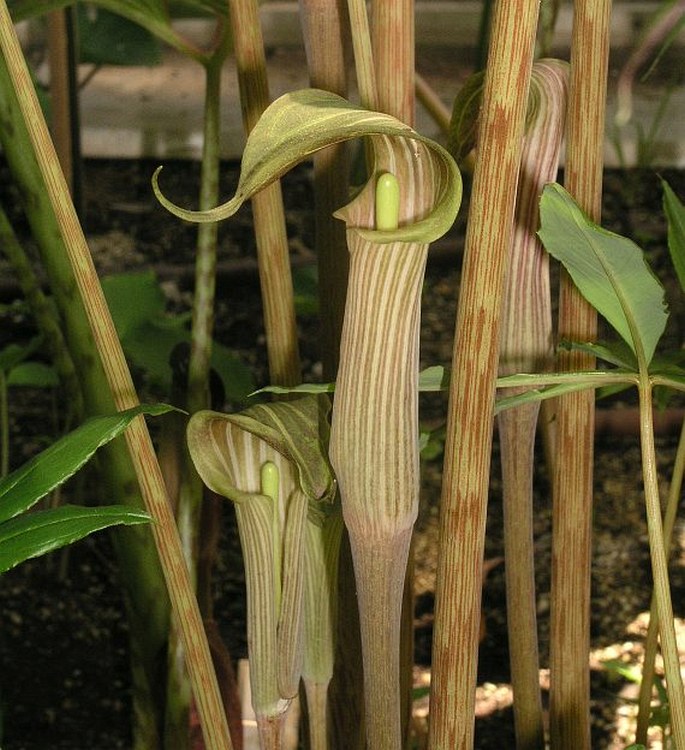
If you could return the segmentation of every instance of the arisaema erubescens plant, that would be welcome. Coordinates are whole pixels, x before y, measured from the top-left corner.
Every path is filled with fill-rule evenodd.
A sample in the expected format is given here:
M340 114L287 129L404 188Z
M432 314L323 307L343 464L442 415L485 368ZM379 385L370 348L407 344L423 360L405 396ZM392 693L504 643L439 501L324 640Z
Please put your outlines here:
M654 354L668 317L662 286L647 265L640 249L631 241L602 229L589 220L560 185L548 185L543 192L540 209L541 219L540 237L548 252L562 263L581 292L622 338L618 344L599 344L592 342L576 342L571 345L590 352L608 365L607 369L572 373L556 373L548 376L516 375L503 377L498 380L499 387L522 386L526 388L543 386L537 394L525 393L502 397L498 403L498 410L539 397L544 398L582 389L609 385L634 386L638 389L643 477L648 533L654 583L654 612L658 625L670 704L673 738L679 748L685 741L685 695L680 672L667 567L667 549L659 495L653 423L653 392L657 385L685 391L685 371Z
M350 204L336 213L346 224L350 267L339 371L332 416L330 455L340 489L343 516L351 541L359 601L363 652L367 739L374 748L397 748L402 742L399 660L401 603L411 533L418 509L418 336L420 293L429 242L441 236L453 223L461 198L461 180L455 163L446 151L390 116L353 106L338 96L317 89L286 94L269 107L253 131L245 148L240 182L235 197L218 208L200 213L175 207L161 194L155 178L155 189L162 203L179 217L196 221L215 221L232 215L248 197L314 151L338 141L367 137L371 156L369 167L370 179Z
M332 674L335 649L337 563L342 527L336 485L327 457L329 398L307 396L293 401L255 406L234 415L201 410L192 417L188 427L188 446L199 475L212 490L234 502L245 564L248 605L247 631L250 662L252 697L262 748L281 748L287 713L303 678L307 696L313 748L326 748L326 690Z

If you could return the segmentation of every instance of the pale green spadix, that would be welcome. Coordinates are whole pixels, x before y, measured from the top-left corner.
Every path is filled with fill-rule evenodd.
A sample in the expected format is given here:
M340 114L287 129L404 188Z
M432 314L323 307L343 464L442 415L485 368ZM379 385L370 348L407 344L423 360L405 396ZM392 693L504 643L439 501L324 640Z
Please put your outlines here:
M274 583L274 595L276 614L280 617L281 601L281 549L279 494L279 471L277 465L271 461L267 461L262 465L260 473L261 494L271 499L273 505L272 510L272 536L274 573L273 577Z
M391 231L397 229L399 223L400 201L400 192L398 180L392 173L383 173L378 177L376 185L375 208L375 229L383 231Z

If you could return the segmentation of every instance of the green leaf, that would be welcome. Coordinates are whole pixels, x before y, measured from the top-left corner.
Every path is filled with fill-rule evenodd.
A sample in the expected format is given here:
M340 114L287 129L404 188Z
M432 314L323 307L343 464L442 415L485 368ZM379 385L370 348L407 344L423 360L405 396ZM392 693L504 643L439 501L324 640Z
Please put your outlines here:
M145 29L160 40L165 42L180 52L201 61L205 60L203 54L180 37L173 27L167 6L166 0L90 0L92 5L102 8L124 17ZM74 0L10 0L8 7L15 22L63 8L74 4ZM214 5L217 0L197 0L193 4L198 6Z
M171 0L169 6L171 14L174 18L179 17L193 17L211 15L222 17L227 17L229 6L226 0Z
M153 271L144 271L142 272L130 272L108 275L102 279L102 288L113 318L118 335L122 340L139 326L154 319L163 317L166 312L166 300Z
M480 71L468 77L455 98L449 128L447 148L459 164L476 145L478 119L480 112L484 80L484 72Z
M40 348L42 341L42 337L38 336L33 338L25 344L18 344L12 343L0 350L0 370L4 371L7 373L17 365L23 361Z
M77 10L79 48L80 62L111 65L132 65L149 66L159 64L162 60L162 50L158 39L138 24L122 16L105 9L84 8L80 3Z
M434 392L446 390L449 385L450 370L442 365L427 367L419 373L418 392ZM311 394L335 393L335 382L319 384L315 383L306 383L295 386L284 386L272 385L266 386L250 394L252 396L264 393L272 393L282 395L294 393Z
M74 0L7 0L7 5L13 20L15 23L24 20L56 10L66 7L73 4Z
M135 366L144 370L152 382L169 392L171 381L170 355L177 345L184 342L190 343L190 334L186 326L186 316L169 314L166 310L166 300L153 271L114 274L103 278L102 283L104 293L126 356ZM230 401L244 404L254 388L254 379L251 371L236 354L226 347L213 342L211 364L222 379L226 395Z
M169 411L174 408L163 404L138 406L115 415L92 418L78 428L62 438L0 481L0 522L8 520L28 509L44 496L69 478L85 464L97 449L122 433L134 418L140 414L159 415Z
M605 343L562 341L559 345L559 349L570 351L581 351L606 362L627 370L637 370L637 365L633 351L621 341Z
M419 392L431 392L444 391L449 387L450 375L450 368L440 365L427 367L419 373Z
M319 311L318 282L318 275L317 266L314 264L294 269L293 274L294 301L296 314L299 316L313 316L318 315Z
M66 505L59 508L29 513L12 519L0 524L0 573L5 572L25 560L39 556L74 542L96 531L119 524L132 525L148 522L150 518L145 512L123 506L91 507L83 507Z
M685 208L667 182L662 179L663 195L663 207L668 223L668 246L672 262L677 274L681 289L685 292Z
M306 89L285 94L268 107L250 134L244 150L238 187L233 199L208 211L192 211L176 206L163 195L158 184L160 168L153 175L153 188L158 199L172 214L189 221L204 223L219 221L232 216L246 200L315 152L334 143L370 136L390 136L394 148L403 148L413 153L415 162L422 161L422 179L429 180L433 195L431 212L390 232L358 228L361 235L379 243L394 242L430 242L442 236L453 224L461 199L461 179L458 168L449 153L438 144L422 136L400 121L388 115L359 108L337 95L317 89ZM373 148L390 148L384 140L371 138Z
M548 252L564 265L581 293L607 320L630 346L642 366L648 366L665 327L668 315L663 288L646 263L642 251L632 241L603 229L595 224L583 213L570 196L560 185L552 184L545 187L540 204L541 224L539 235Z
M609 672L626 679L634 683L639 684L641 680L641 671L638 665L627 664L618 659L609 659L601 661L602 666Z
M31 361L20 363L9 372L7 376L7 386L13 386L36 387L38 388L55 387L59 384L59 378L54 368L52 366L39 362Z
M305 383L294 386L286 386L272 385L266 386L251 393L250 396L254 396L263 393L272 393L280 395L291 394L315 394L334 393L335 389L335 382L329 383Z
M211 364L222 380L226 396L229 401L243 405L247 403L249 397L254 391L255 383L252 371L235 352L220 344L213 342Z

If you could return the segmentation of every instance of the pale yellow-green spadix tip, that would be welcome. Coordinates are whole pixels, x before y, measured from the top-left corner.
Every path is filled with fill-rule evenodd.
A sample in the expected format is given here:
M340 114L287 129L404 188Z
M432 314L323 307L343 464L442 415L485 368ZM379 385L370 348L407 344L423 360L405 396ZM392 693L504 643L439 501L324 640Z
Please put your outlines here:
M272 461L266 461L260 468L260 485L261 493L271 499L273 504L272 511L272 544L273 560L275 611L280 614L281 600L281 551L279 497L279 488L280 476L278 467Z
M385 172L378 177L376 185L375 204L375 229L381 231L391 231L398 228L400 203L400 192L398 180L392 173Z

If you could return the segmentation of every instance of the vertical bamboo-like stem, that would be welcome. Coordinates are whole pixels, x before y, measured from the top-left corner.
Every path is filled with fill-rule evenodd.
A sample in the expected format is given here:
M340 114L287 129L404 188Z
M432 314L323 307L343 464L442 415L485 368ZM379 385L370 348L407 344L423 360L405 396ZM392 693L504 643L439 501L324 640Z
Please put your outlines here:
M270 380L273 384L294 385L300 382L301 373L288 245L280 183L276 181L254 196L252 201L269 364ZM234 49L237 65L244 129L249 133L269 103L265 55L257 4L255 0L229 0L229 5Z
M537 21L538 3L534 1L517 3L499 2L495 8L480 124L478 157L476 162L456 327L456 337L451 381L440 518L440 544L437 575L429 747L433 750L470 750L473 740L475 691L485 526L488 492L495 380L498 372L499 323L507 259L511 243L518 172Z
M314 156L315 243L318 261L318 274L321 326L321 354L324 381L335 379L339 356L339 348L347 287L348 257L344 224L333 217L333 213L350 199L348 186L349 162L347 144L341 143L318 151ZM344 0L300 0L301 15L311 86L346 96L348 87L346 63L346 49L349 37L349 27Z
M77 82L75 73L76 53L74 41L74 9L69 7L51 11L48 17L48 53L50 69L51 135L70 191L77 207L80 205L80 155Z
M414 0L374 0L371 5L371 37L376 71L377 97L376 109L392 115L409 125L414 125L415 109L415 89L414 85L415 63Z
M17 75L17 66L24 65L20 53L12 54L16 44L11 36L12 26L0 27L3 41L3 53L0 59L0 139L10 169L23 197L24 209L60 314L64 335L82 391L86 414L110 414L116 409L114 395L109 387L70 261L66 238L50 199L36 149L33 144L25 115L27 111L35 112L32 100L22 109L10 68ZM151 689L159 669L158 660L168 634L169 606L162 570L149 528L140 526L119 529L112 534L124 586L124 598L130 630L134 742L136 748L153 745L158 741L157 720L161 710ZM141 508L143 501L124 440L115 440L103 449L102 471L111 496L128 505ZM21 92L26 100L29 83L27 90Z
M137 405L138 401L128 368L101 288L56 155L37 101L34 89L13 28L5 0L0 1L0 48L7 61L9 72L47 190L49 199L65 239L76 282L117 408L121 410ZM151 526L161 561L173 608L183 638L189 671L207 746L213 750L232 747L204 631L185 565L178 535L161 473L144 420L138 417L126 431L126 440L147 510L155 521Z
M594 392L586 391L564 396L558 403L553 491L553 541L550 658L550 737L553 750L582 750L590 747L589 698L589 629L594 413ZM586 213L596 222L600 218L605 110L611 0L576 0L574 10L567 136L566 187ZM593 341L596 335L596 313L579 293L566 274L562 272L559 311L559 338L580 341ZM592 369L593 360L585 354L574 352L561 356L558 367L564 370Z

